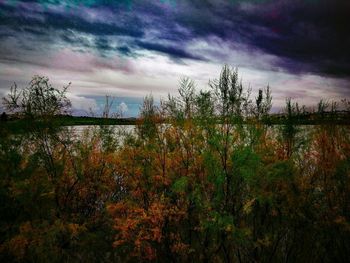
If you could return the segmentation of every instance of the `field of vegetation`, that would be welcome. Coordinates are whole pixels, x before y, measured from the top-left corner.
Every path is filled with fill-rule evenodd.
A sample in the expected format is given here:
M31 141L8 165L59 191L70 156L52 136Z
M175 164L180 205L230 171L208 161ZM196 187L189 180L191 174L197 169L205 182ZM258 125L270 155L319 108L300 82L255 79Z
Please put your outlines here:
M242 86L237 71L225 66L217 80L211 82L209 91L196 91L193 81L186 79L181 80L178 97L170 97L156 106L151 96L146 97L133 131L121 134L110 126L99 126L87 129L77 137L72 129L57 122L57 115L66 113L70 106L65 89L61 91L52 87L45 77L34 77L29 87L22 90L13 89L4 102L7 109L20 118L23 131L15 134L6 121L0 123L0 262L271 262L348 262L350 255L350 126L344 124L349 118L350 103L344 100L342 104L321 101L312 112L287 98L284 113L271 117L272 96L269 87L259 92L256 98L251 98L250 90Z

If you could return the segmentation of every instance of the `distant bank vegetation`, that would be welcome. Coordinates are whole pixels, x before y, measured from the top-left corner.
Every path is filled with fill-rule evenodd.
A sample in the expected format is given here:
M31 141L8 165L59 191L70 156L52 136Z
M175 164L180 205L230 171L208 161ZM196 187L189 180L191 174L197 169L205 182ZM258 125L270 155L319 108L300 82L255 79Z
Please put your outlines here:
M19 90L14 87L4 102L7 109L17 116L25 132L14 134L11 120L4 116L0 128L0 262L294 262L347 262L350 257L350 125L335 125L347 123L350 104L344 100L341 105L321 101L312 113L288 99L283 114L271 116L272 96L269 87L259 91L257 97L252 98L250 90L242 86L236 70L225 66L218 79L210 83L210 90L196 92L194 82L187 78L181 79L178 97L170 96L157 107L150 95L145 98L133 131L120 135L110 126L90 127L77 137L72 129L63 125L69 118L70 103L66 96L66 87L62 90L54 89L45 77L35 77L27 89ZM309 123L316 125L300 126Z
M155 111L159 116L158 122L169 122L172 116L171 106L182 110L177 113L184 115L176 117L187 118L198 118L200 111L207 110L203 108L204 104L220 124L222 120L223 110L219 101L223 100L225 104L231 104L231 108L225 113L230 115L236 123L251 123L257 120L266 124L282 124L287 121L296 124L350 124L350 101L344 98L341 102L320 100L318 104L313 107L302 106L288 98L284 109L277 113L270 114L272 103L272 96L269 86L265 89L259 89L257 97L251 99L251 89L245 89L239 79L237 69L231 69L225 65L219 79L210 82L210 91L197 91L194 82L188 78L182 78L180 82L179 97L168 96L168 100L162 100L159 107L154 105ZM61 125L65 126L74 125L111 125L136 124L138 117L122 118L122 113L110 113L114 102L112 96L106 96L104 107L100 117L92 111L85 116L71 116L71 103L66 95L70 83L61 90L52 87L48 78L41 76L34 76L28 86L23 89L18 89L16 83L12 86L8 95L2 99L4 107L8 111L2 113L0 121L16 120L10 124L19 128L26 120L41 120L49 118L51 122L54 118ZM143 105L148 104L147 100L153 100L152 96L145 96Z

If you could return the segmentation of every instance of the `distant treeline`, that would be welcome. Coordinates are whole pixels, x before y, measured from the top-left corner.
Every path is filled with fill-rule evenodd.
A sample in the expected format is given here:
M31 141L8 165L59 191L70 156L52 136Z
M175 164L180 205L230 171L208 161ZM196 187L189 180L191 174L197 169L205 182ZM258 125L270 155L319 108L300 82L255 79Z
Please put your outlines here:
M323 124L346 125L350 125L350 111L341 110L332 112L328 111L320 113L314 112L307 112L296 114L292 116L289 116L285 113L271 113L263 118L261 122L268 125L282 125L287 122L291 122L296 125L319 125ZM95 125L135 125L141 121L143 121L139 118L134 117L122 118L113 118L82 116L62 115L58 115L53 118L60 126L72 126ZM28 119L3 113L2 117L0 120L4 125L6 120L6 125L14 130L17 129L21 129L25 127L25 123L28 122ZM245 124L255 123L256 121L255 117L244 119ZM171 119L165 118L158 120L158 123L169 123ZM221 122L220 118L216 118L219 125Z
M314 107L301 106L287 97L285 107L278 113L269 113L272 106L272 97L269 85L266 89L259 89L257 98L251 98L251 89L244 89L242 83L238 81L238 70L231 70L225 66L219 79L214 81L210 82L211 91L196 91L194 82L188 78L181 79L180 84L179 95L183 102L179 103L179 99L169 96L167 100L161 101L160 106L154 106L159 116L157 123L170 123L172 116L168 114L171 107L184 107L184 115L180 118L200 118L199 114L186 114L191 110L205 110L204 105L218 124L225 122L222 115L223 111L217 103L218 98L235 106L226 113L230 118L230 122L250 124L258 121L269 125L291 123L298 125L337 124L350 124L350 101L344 99L339 102L322 100ZM70 109L71 103L66 96L67 86L62 90L54 89L47 78L39 76L35 76L28 87L18 91L16 84L12 87L9 95L2 100L9 113L3 112L0 119L2 123L9 121L8 125L20 129L26 121L45 119L49 117L59 125L63 126L86 125L134 125L142 119L140 117L128 118L122 118L122 114L110 113L113 102L113 98L106 96L104 108L100 117L95 116L93 112L89 113L94 117L84 116L70 116ZM146 97L144 103L151 99L153 104L153 98ZM221 91L222 99L217 97Z

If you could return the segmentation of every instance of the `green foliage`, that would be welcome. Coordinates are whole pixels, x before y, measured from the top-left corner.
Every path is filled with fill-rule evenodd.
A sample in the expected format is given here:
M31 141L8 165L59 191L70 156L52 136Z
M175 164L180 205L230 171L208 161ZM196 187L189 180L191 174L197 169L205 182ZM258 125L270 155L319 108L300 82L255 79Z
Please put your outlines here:
M181 192L185 192L188 185L188 178L186 177L182 177L178 179L174 182L174 183L172 187L172 191L174 191L176 193Z
M234 174L240 176L245 180L250 181L254 181L258 174L259 167L261 167L261 163L260 156L256 153L249 147L242 147L244 148L239 148L234 151L232 157L232 162L234 165Z
M52 116L60 114L66 114L70 107L70 101L67 99L66 94L67 89L69 86L64 87L62 91L55 88L49 83L49 79L45 77L41 76L34 76L29 85L29 86L19 91L16 84L12 87L9 95L2 100L5 106L9 111L18 113L23 115L27 117L35 118Z
M47 125L36 125L24 133L13 134L6 124L0 127L0 262L7 262L260 262L346 262L350 256L350 126L322 125L302 127L295 124L304 113L297 103L287 100L282 126L267 126L265 120L271 107L271 94L269 88L260 91L254 101L250 97L250 89L246 89L239 80L238 71L225 65L218 80L211 82L211 89L197 93L193 82L187 78L180 81L179 97L172 97L156 106L151 95L145 98L140 117L133 132L119 132L114 128L102 125L78 133L70 128L57 126L52 118L42 117ZM328 116L322 103L319 108L324 117ZM38 113L30 106L30 114ZM335 116L337 104L332 107Z

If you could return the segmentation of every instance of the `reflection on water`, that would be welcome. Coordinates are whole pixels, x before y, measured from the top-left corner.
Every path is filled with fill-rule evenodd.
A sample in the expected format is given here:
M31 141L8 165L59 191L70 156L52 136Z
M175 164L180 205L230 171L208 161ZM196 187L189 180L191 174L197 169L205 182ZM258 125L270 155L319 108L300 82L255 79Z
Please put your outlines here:
M67 126L61 130L60 137L64 138L64 137L68 138L73 141L86 140L91 140L95 136L101 138L105 138L107 137L112 139L120 145L123 145L125 139L128 135L135 134L134 130L136 126L134 125L94 125L79 125L75 126Z
M98 131L104 128L107 129L111 130L112 132L119 133L131 133L134 131L135 127L135 125L106 125L102 126L92 125L79 125L75 126L68 126L68 129L74 133L78 135L81 135L88 131Z
M45 141L46 145L61 143L65 145L73 144L74 142L91 143L100 138L107 145L123 146L128 139L136 138L139 133L136 131L137 125L106 125L102 126L96 125L82 125L80 126L69 126L61 127L60 131L56 134L36 133L20 133L11 135L14 139L18 141L22 150L34 147L39 142ZM303 150L313 138L314 134L317 134L318 129L329 129L335 131L342 136L350 136L350 126L344 125L327 125L327 128L321 125L297 125L293 127L292 141L295 148L295 152L302 152ZM266 135L270 140L277 142L285 141L287 137L291 136L286 129L286 125L274 125L270 126L264 126L263 129L265 129ZM231 132L235 130L243 133L239 143L243 143L247 145L251 144L251 140L256 134L256 125L244 125L239 129L233 126ZM160 133L166 132L167 129L172 129L172 125L168 124L159 124L158 128ZM217 127L217 132L220 132L220 127ZM202 139L206 138L208 136L203 136ZM206 132L204 129L203 131L204 135Z

